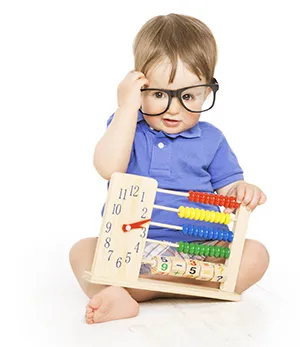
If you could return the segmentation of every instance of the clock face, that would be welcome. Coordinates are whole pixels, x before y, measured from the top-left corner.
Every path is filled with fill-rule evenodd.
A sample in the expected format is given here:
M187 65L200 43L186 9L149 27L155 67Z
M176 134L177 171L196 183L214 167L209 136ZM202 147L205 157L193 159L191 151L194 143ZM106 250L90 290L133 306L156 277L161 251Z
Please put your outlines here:
M116 280L132 280L138 277L149 226L149 221L151 217L157 188L157 181L151 178L123 173L114 173L111 178L103 217L92 269L93 276Z

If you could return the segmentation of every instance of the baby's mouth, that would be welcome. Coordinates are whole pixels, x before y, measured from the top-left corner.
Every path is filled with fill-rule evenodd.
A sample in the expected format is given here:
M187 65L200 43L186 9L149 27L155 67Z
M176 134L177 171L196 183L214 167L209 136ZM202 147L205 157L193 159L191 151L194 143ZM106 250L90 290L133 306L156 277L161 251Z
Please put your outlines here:
M178 125L180 121L178 120L165 118L164 120L163 118L163 123L167 126L176 126Z

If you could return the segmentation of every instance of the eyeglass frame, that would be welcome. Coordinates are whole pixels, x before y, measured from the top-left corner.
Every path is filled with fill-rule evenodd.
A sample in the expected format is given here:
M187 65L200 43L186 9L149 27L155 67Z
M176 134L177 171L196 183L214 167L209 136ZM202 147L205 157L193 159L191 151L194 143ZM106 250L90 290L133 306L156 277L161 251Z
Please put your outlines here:
M200 113L205 112L209 110L214 106L216 97L216 93L219 89L219 85L216 79L212 78L213 83L209 84L203 84L186 87L175 90L164 89L156 88L143 88L142 87L141 92L154 90L161 91L167 94L168 96L168 104L165 110L162 112L158 114L149 114L145 113L140 109L142 108L139 109L142 114L149 116L157 116L161 115L166 112L169 108L171 104L173 97L177 97L183 107L188 111L194 113ZM192 88L196 87L200 87L201 86L205 87L206 86L211 87L211 88L213 92L213 102L210 108L207 109L202 111L192 111L187 108L184 104L181 98L182 93L186 90Z

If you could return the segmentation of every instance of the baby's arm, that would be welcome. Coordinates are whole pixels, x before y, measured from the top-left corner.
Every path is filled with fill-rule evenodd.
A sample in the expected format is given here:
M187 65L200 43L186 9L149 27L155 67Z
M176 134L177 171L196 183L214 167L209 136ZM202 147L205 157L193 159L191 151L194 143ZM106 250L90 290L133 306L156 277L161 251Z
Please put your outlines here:
M115 113L113 119L102 138L99 141L96 146L94 154L94 165L99 174L104 178L109 180L113 172L126 172L129 161L136 128L138 112L141 102L141 94L140 90L143 85L147 85L148 81L142 72L130 72L119 85L118 90L118 105L119 107Z

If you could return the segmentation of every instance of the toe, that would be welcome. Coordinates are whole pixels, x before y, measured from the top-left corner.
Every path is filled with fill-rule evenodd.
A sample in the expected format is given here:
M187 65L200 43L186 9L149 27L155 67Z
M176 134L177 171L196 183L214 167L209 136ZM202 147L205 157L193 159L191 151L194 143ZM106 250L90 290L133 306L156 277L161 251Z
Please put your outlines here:
M90 313L94 312L94 309L89 306L87 306L86 309L86 313Z
M94 313L92 312L87 312L86 315L87 318L92 318L94 315Z
M102 297L101 292L97 294L92 297L88 305L92 310L99 308L99 306L101 306L103 301Z

